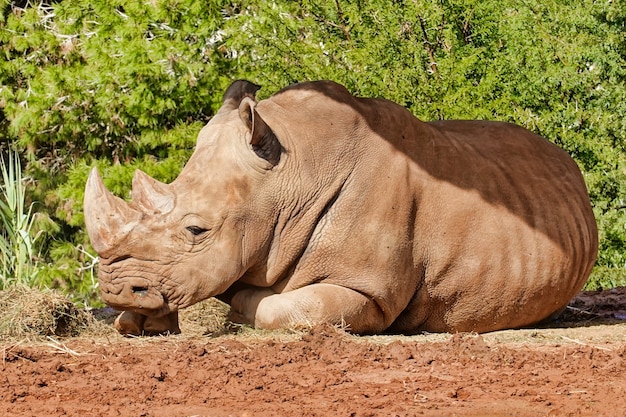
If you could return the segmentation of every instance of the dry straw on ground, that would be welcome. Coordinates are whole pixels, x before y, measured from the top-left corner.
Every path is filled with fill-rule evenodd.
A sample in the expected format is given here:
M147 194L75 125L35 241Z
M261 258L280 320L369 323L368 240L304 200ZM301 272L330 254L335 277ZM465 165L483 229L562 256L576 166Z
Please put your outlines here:
M76 306L69 298L57 291L29 289L22 286L0 291L0 342L27 341L48 341L52 339L84 336L97 339L104 337L110 342L123 339L113 328L112 323L119 312L109 308L89 310ZM487 343L520 343L529 344L553 342L557 343L594 344L624 340L624 331L626 312L626 288L617 288L606 291L581 293L573 300L563 316L559 320L529 329L506 330L483 335ZM182 334L168 337L173 341L197 338L235 338L240 341L250 341L271 339L285 341L299 339L308 329L290 329L278 331L265 331L231 323L228 319L229 306L212 298L180 311L180 323ZM421 334L412 336L386 335L363 337L351 336L354 340L385 344L395 341L427 342L447 341L451 334ZM138 338L146 342L160 340L160 338Z
M120 337L111 325L119 312L107 307L98 309L90 310L76 306L68 297L57 291L33 289L21 286L0 291L0 340L48 340L51 336L61 338L83 336L114 338ZM196 304L180 312L180 319L183 335L188 337L207 336L218 336L232 334L242 335L253 330L230 323L227 319L230 306L212 298Z
M180 311L180 324L183 334L193 333L199 335L207 335L216 336L229 332L230 325L227 318L230 308L227 304L221 302L214 298L210 298Z
M0 335L1 339L14 338L38 339L51 336L62 337L69 337L87 333L100 333L109 331L107 326L94 318L93 314L86 309L77 307L71 300L57 291L32 289L18 286L0 292Z

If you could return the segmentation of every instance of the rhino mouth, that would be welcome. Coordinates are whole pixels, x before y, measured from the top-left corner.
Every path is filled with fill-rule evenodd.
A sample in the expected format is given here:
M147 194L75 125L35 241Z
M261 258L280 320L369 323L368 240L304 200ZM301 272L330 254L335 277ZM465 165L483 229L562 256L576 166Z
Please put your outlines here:
M103 299L107 305L119 310L132 310L140 314L148 316L158 317L169 313L170 311L166 298L157 288L146 283L144 279L131 279L121 285L116 286L110 285L101 285L101 292Z

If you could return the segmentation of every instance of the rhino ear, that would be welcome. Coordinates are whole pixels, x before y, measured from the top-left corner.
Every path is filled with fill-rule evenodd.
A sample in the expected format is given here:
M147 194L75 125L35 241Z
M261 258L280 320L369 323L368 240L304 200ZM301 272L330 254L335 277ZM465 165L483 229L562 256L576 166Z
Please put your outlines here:
M170 212L174 207L175 198L169 189L167 185L160 182L152 178L140 170L136 170L132 183L132 188L131 195L133 204L143 211L155 214L165 214Z
M258 113L255 109L256 103L252 100L248 98L244 98L239 105L239 115L243 123L247 126L251 133L250 144L254 152L261 158L267 161L273 166L277 165L280 159L283 149L275 134Z

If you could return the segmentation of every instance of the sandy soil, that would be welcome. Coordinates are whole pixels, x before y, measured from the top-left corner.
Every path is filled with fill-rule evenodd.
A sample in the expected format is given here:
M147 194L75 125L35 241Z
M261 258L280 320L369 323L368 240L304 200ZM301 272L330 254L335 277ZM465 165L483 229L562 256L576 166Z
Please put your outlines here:
M114 336L26 342L0 343L3 361L0 376L0 416L7 416L437 416L626 416L626 287L603 292L582 293L573 301L562 319L541 328L503 331L482 335L476 334L356 337L329 326L316 327L305 332L261 333L247 330L236 334L203 335L184 322L183 336L128 339Z

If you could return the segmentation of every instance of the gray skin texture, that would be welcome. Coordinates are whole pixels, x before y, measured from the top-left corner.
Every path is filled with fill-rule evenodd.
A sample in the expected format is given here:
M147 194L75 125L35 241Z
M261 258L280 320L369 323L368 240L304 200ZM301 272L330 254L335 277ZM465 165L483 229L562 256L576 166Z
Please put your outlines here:
M178 333L177 311L214 295L232 305L231 320L269 329L312 325L325 322L345 325L354 333L485 332L534 324L560 311L586 282L598 252L597 229L582 176L575 162L563 151L546 140L518 126L499 122L465 121L421 122L400 106L386 100L353 97L344 87L329 81L295 84L258 103L253 98L258 87L246 81L235 81L226 92L221 110L200 132L195 151L177 179L165 185L138 171L133 181L132 200L128 203L108 192L95 168L90 175L85 192L85 221L92 244L100 257L99 280L103 301L123 311L116 321L119 332L131 334Z

